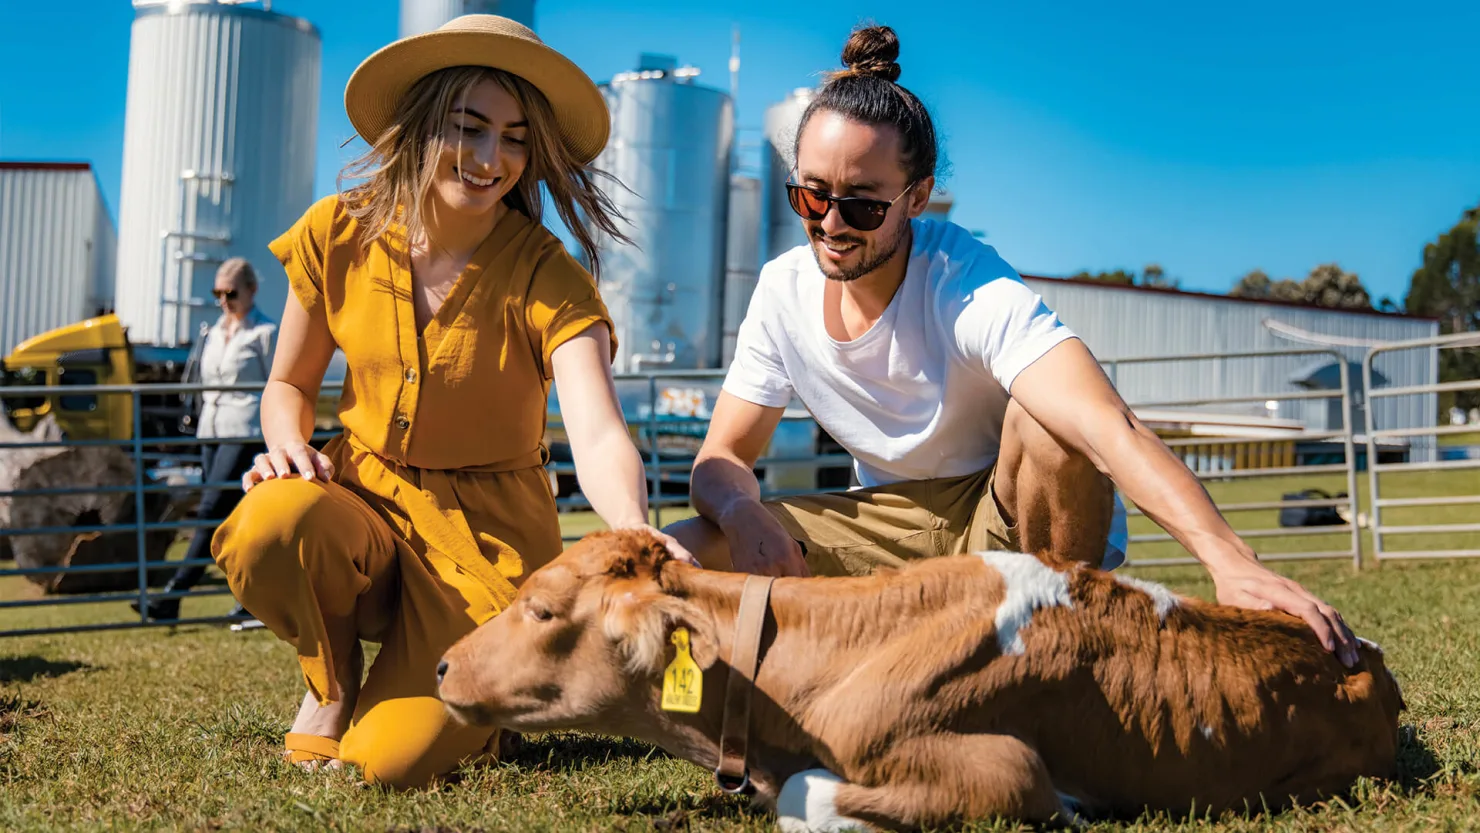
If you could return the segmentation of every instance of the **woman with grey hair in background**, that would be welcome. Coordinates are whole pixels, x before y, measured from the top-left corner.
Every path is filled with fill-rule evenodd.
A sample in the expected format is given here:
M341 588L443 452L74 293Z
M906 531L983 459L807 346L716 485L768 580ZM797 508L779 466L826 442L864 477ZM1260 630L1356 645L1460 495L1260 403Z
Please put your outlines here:
M222 313L212 327L203 327L195 359L201 385L266 384L272 361L277 325L253 304L259 279L247 259L235 256L222 264L216 273L213 295ZM221 520L228 516L244 494L237 485L257 454L266 452L260 424L260 391L223 391L206 389L200 394L201 408L195 419L195 435L199 440L204 488L196 514L200 520ZM181 566L162 590L163 594L191 589L204 576L205 566ZM187 561L211 558L210 546L214 528L196 529L185 557ZM180 598L151 599L148 618L159 621L179 619ZM234 484L226 489L208 487L220 483ZM234 616L244 612L238 604ZM244 443L237 438L255 438ZM137 601L130 604L137 611Z

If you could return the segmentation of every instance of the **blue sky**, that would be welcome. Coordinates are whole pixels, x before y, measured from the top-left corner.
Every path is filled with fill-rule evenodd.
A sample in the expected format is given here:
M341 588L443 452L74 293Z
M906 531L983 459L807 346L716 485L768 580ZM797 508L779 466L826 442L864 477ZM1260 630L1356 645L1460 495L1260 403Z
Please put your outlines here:
M1276 276L1302 276L1317 263L1335 261L1360 274L1374 294L1401 297L1425 245L1480 199L1480 95L1472 60L1480 7L1470 1L1371 5L1328 2L1161 3L999 3L737 0L538 0L536 29L599 81L632 67L640 51L666 52L703 69L702 81L725 88L732 24L742 31L742 67L737 111L744 141L755 141L765 106L837 64L847 33L863 19L887 23L901 34L901 80L931 106L944 139L958 223L979 230L1021 272L1049 275L1159 263L1187 288L1224 292L1238 276L1257 266ZM126 0L6 1L0 33L0 159L91 160L114 212L118 204L131 7ZM328 193L347 152L337 147L351 133L342 108L343 85L359 60L397 35L397 4L391 0L276 0L273 9L311 19L324 36L316 192Z

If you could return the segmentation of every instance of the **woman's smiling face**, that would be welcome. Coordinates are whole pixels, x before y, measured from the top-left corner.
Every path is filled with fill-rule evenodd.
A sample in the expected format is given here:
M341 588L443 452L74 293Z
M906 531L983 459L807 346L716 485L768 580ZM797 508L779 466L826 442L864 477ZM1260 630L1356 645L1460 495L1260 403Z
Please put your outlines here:
M451 109L444 122L441 152L432 186L434 198L446 208L463 215L475 216L494 211L501 200L514 188L528 163L527 137L528 125L525 114L517 99L494 80L485 79L474 85Z

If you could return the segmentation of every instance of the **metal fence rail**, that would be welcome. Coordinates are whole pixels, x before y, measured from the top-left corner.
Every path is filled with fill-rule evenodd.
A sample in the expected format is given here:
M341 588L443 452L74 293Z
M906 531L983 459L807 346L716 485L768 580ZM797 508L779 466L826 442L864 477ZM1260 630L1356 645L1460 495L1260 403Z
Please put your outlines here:
M1405 438L1417 436L1451 436L1480 431L1480 426L1439 426L1416 428L1380 428L1375 423L1374 408L1367 408L1364 429L1369 465L1370 519L1374 556L1379 562L1389 560L1480 557L1480 548L1389 549L1384 538L1389 535L1456 534L1480 532L1480 523L1423 524L1395 525L1383 523L1384 509L1472 505L1480 504L1480 495L1440 495L1384 499L1381 488L1382 475L1396 473L1480 470L1480 458L1378 464L1376 443L1383 438ZM1376 357L1384 353L1416 349L1451 350L1480 349L1480 333L1461 333L1385 344L1370 348L1362 363L1363 381L1369 400L1436 393L1480 390L1480 379L1457 380L1425 385L1379 387L1373 385L1373 367ZM1476 473L1470 487L1480 493L1480 472Z
M1260 551L1260 558L1269 561L1348 559L1360 567L1361 555L1355 450L1351 428L1352 382L1345 357L1336 350L1315 348L1286 350L1156 356L1102 360L1102 364L1113 383L1123 366L1136 365L1266 359L1277 356L1331 356L1339 369L1339 388L1329 391L1284 391L1166 401L1128 402L1132 409L1185 408L1267 402L1321 400L1339 400L1342 419L1340 430L1290 432L1277 440L1292 449L1301 442L1341 441L1342 463L1307 465L1260 465L1242 468L1225 465L1222 459L1183 459L1199 480L1204 482L1267 478L1292 475L1343 474L1347 485L1346 496L1321 499L1221 503L1218 508L1225 514L1292 508L1346 508L1351 519L1347 523L1317 526L1239 529L1242 539L1296 538L1345 534L1348 542L1344 548L1312 551ZM1210 445L1244 448L1270 443L1266 437L1165 438L1164 443L1175 452L1184 448L1200 449ZM1126 566L1162 566L1200 563L1191 556L1152 558L1138 557L1132 552L1127 554ZM1165 533L1130 535L1130 544L1174 541L1172 536ZM1144 512L1131 505L1126 513L1132 517L1145 517Z
M214 528L220 522L190 518L148 519L145 503L162 495L177 496L209 488L239 490L240 483L168 482L155 475L163 469L197 461L201 443L247 443L257 438L143 437L143 398L214 390L257 392L261 385L150 384L49 387L0 387L0 398L130 396L134 429L128 439L0 442L0 449L115 448L126 454L134 467L132 482L55 485L0 491L0 499L53 500L84 495L129 496L133 515L127 522L0 528L0 544L23 536L96 534L133 537L134 559L115 563L0 569L0 578L76 574L133 573L135 588L0 601L0 611L135 601L144 610L151 599L220 597L230 592L217 584L174 593L151 587L151 577L191 565L210 566L210 560L150 560L146 541L153 535ZM1165 442L1205 484L1296 475L1343 476L1347 493L1329 498L1226 501L1218 506L1226 514L1302 508L1346 509L1350 521L1337 525L1243 529L1239 533L1252 542L1343 535L1346 545L1322 551L1260 551L1264 560L1348 559L1361 566L1361 515L1357 488L1357 440L1351 420L1354 385L1344 356L1333 349L1298 350L1141 357L1101 361L1113 381L1121 366L1258 359L1274 356L1327 355L1340 367L1340 388L1328 391L1275 391L1160 402L1131 402L1133 408L1203 408L1214 405L1313 400L1340 401L1340 429L1293 431L1278 438L1223 436L1168 438ZM681 381L717 386L724 374L718 370L657 370L617 376L619 385L642 389L641 401L627 419L642 452L654 525L662 526L665 510L690 504L687 495L664 492L684 485L693 458L681 450L664 455L664 444L695 444L709 426L708 406L677 412L659 407L668 386ZM1471 428L1442 426L1374 429L1372 407L1367 407L1364 445L1371 479L1371 522L1379 558L1474 556L1479 550L1434 550L1419 554L1384 550L1381 536L1431 531L1462 532L1480 529L1475 523L1429 527L1382 525L1383 508L1480 505L1480 477L1473 495L1382 498L1378 492L1379 473L1480 468L1476 460L1378 463L1377 440L1460 433ZM852 467L850 454L820 452L815 442L805 454L772 448L757 463L757 470L793 469L801 472L803 485L769 485L770 477L761 481L764 498L815 492L817 471ZM1455 348L1478 341L1473 337L1421 340L1375 348L1364 359L1361 381L1370 398L1480 389L1479 381L1371 389L1373 356L1390 349ZM42 627L0 629L1 636L232 622L232 616L209 616L151 622L142 613L135 619ZM1292 451L1300 443L1332 444L1340 448L1340 461L1297 466ZM1194 558L1137 558L1132 551L1128 566L1195 563ZM590 508L578 491L555 501L562 512ZM547 467L553 483L576 472L572 463L553 460ZM1132 535L1131 545L1172 541L1171 536L1162 533ZM795 409L782 418L786 424L811 423L806 412ZM339 433L320 431L311 438L317 444ZM549 423L561 428L558 414ZM1144 516L1132 506L1130 515Z

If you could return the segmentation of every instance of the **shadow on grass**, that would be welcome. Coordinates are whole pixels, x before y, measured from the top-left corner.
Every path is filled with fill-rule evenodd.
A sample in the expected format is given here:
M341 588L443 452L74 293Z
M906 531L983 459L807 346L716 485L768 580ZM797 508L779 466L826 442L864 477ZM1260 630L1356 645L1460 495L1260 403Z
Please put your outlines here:
M536 771L567 772L605 764L613 760L662 760L671 756L655 746L631 739L568 733L550 733L539 735L522 737L508 762L521 768Z
M632 739L571 733L551 733L522 739L509 761L525 769L558 772L570 772L623 759L639 762L669 759L673 757L658 747ZM616 801L605 808L607 812L627 819L627 823L643 830L674 831L701 829L718 820L737 820L753 817L756 812L748 798L722 795L716 786L714 793L681 800L631 796ZM628 829L625 824L617 829Z
M676 804L670 801L638 800L616 803L610 808L614 814L631 817L634 823L643 818L659 831L684 831L692 829L701 829L718 820L740 820L758 818L758 811L751 807L749 799L723 795L717 793Z
M71 661L54 661L33 655L18 657L0 658L0 683L31 682L37 679L57 677L80 670L91 670L95 667L85 662Z
M1400 728L1399 743L1397 755L1397 777L1394 783L1405 793L1411 794L1428 790L1430 779L1441 771L1441 764L1428 746L1420 737L1416 726L1404 724Z

